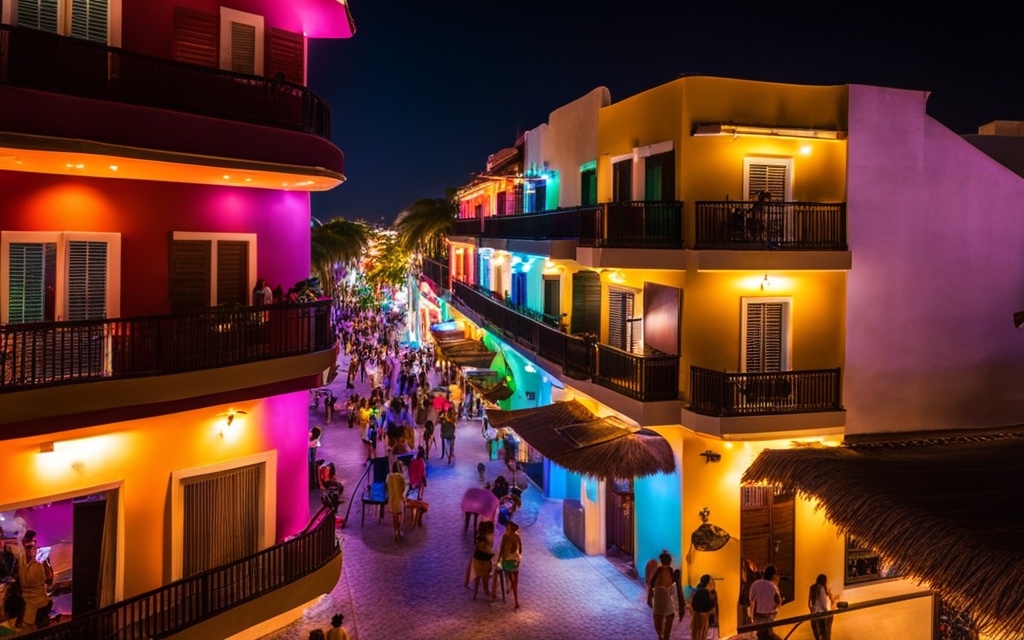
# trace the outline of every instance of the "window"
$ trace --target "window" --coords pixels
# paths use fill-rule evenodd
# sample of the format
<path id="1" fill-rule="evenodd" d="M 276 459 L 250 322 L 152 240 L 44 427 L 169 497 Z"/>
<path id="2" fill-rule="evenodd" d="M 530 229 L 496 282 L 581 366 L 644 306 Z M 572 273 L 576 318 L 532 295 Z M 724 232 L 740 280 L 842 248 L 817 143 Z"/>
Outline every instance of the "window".
<path id="1" fill-rule="evenodd" d="M 256 236 L 252 234 L 211 234 L 175 232 L 170 251 L 170 305 L 172 313 L 197 311 L 216 305 L 250 305 L 250 292 L 255 287 L 255 279 L 251 265 L 256 265 Z"/>
<path id="2" fill-rule="evenodd" d="M 597 181 L 596 168 L 589 168 L 581 171 L 581 206 L 589 206 L 597 204 Z"/>
<path id="3" fill-rule="evenodd" d="M 220 69 L 251 75 L 263 75 L 264 21 L 263 16 L 221 7 L 220 12 Z"/>
<path id="4" fill-rule="evenodd" d="M 507 213 L 506 208 L 506 203 L 507 193 L 504 191 L 499 191 L 496 195 L 496 215 L 504 215 Z"/>
<path id="5" fill-rule="evenodd" d="M 601 283 L 599 274 L 591 270 L 578 271 L 572 275 L 572 309 L 570 333 L 575 334 L 589 333 L 595 336 L 600 336 L 601 312 Z"/>
<path id="6" fill-rule="evenodd" d="M 791 347 L 790 326 L 790 300 L 782 298 L 743 298 L 742 303 L 741 371 L 750 373 L 788 371 L 790 367 L 790 351 Z"/>
<path id="7" fill-rule="evenodd" d="M 556 275 L 543 275 L 543 314 L 557 318 L 561 318 L 560 287 L 560 276 Z"/>
<path id="8" fill-rule="evenodd" d="M 771 201 L 792 201 L 792 172 L 793 164 L 792 159 L 750 158 L 745 158 L 743 182 L 745 191 L 743 199 L 750 200 L 763 191 L 769 192 Z"/>
<path id="9" fill-rule="evenodd" d="M 119 316 L 120 234 L 73 232 L 5 232 L 2 241 L 2 288 L 5 303 L 0 320 L 5 323 L 45 322 L 100 319 Z"/>
<path id="10" fill-rule="evenodd" d="M 885 560 L 885 558 L 868 546 L 864 545 L 852 536 L 846 535 L 846 569 L 844 585 L 852 585 L 900 577 L 904 574 L 901 571 Z"/>
<path id="11" fill-rule="evenodd" d="M 645 201 L 671 201 L 675 199 L 674 170 L 674 152 L 670 151 L 647 157 L 645 161 Z"/>
<path id="12" fill-rule="evenodd" d="M 491 262 L 490 255 L 485 254 L 481 254 L 480 259 L 480 266 L 478 284 L 482 287 L 489 290 L 490 289 L 491 275 Z"/>
<path id="13" fill-rule="evenodd" d="M 13 24 L 17 25 L 113 46 L 120 46 L 119 28 L 121 0 L 16 0 Z"/>
<path id="14" fill-rule="evenodd" d="M 527 273 L 521 272 L 513 272 L 511 280 L 511 301 L 513 305 L 527 306 Z"/>

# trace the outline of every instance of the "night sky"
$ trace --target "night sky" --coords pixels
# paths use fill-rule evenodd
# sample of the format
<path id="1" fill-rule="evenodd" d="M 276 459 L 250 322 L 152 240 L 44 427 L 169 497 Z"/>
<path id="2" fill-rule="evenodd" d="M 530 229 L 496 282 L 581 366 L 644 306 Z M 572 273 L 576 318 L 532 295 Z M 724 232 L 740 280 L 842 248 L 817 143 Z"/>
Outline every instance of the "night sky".
<path id="1" fill-rule="evenodd" d="M 310 41 L 309 87 L 330 103 L 332 114 L 332 140 L 345 152 L 347 181 L 330 192 L 312 194 L 313 215 L 322 220 L 338 217 L 390 223 L 398 212 L 417 198 L 445 196 L 445 189 L 467 184 L 471 173 L 484 170 L 487 156 L 514 143 L 518 133 L 545 123 L 550 112 L 600 86 L 609 88 L 613 103 L 686 74 L 806 84 L 866 84 L 930 91 L 927 113 L 957 133 L 972 133 L 991 120 L 1024 120 L 1024 55 L 1016 18 L 978 2 L 924 12 L 854 3 L 821 2 L 811 11 L 779 12 L 789 3 L 696 3 L 685 0 L 624 0 L 620 1 L 536 0 L 348 0 L 358 31 L 350 40 Z"/>

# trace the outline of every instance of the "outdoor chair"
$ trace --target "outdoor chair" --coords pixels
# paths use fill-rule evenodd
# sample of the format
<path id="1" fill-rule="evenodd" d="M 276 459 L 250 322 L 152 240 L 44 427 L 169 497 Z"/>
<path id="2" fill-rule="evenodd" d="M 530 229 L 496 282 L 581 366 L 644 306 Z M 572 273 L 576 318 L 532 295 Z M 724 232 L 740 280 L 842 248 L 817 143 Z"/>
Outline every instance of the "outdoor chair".
<path id="1" fill-rule="evenodd" d="M 388 502 L 388 494 L 386 486 L 386 479 L 389 473 L 390 461 L 387 456 L 373 458 L 368 461 L 367 482 L 362 498 L 362 504 L 361 527 L 365 522 L 365 511 L 368 505 L 378 507 L 378 522 L 383 521 L 385 508 Z"/>

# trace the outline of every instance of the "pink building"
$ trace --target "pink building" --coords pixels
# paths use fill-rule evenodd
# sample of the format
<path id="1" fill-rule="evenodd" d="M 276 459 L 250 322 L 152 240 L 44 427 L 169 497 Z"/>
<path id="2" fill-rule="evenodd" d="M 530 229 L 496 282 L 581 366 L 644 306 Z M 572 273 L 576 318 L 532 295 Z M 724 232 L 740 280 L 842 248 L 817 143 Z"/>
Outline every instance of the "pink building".
<path id="1" fill-rule="evenodd" d="M 309 38 L 350 38 L 355 30 L 346 2 L 335 0 L 239 0 L 229 9 L 209 0 L 92 1 L 88 3 L 0 1 L 0 379 L 0 426 L 6 479 L 0 491 L 3 535 L 14 549 L 24 529 L 36 530 L 40 546 L 47 546 L 65 593 L 54 600 L 63 622 L 90 630 L 132 624 L 152 635 L 228 636 L 299 606 L 334 587 L 342 566 L 331 520 L 296 538 L 308 525 L 307 444 L 308 389 L 319 386 L 336 355 L 327 302 L 252 307 L 257 279 L 287 290 L 310 275 L 310 192 L 331 189 L 344 181 L 344 154 L 330 142 L 330 109 L 305 86 Z M 290 552 L 278 543 L 305 548 L 303 567 L 273 564 Z M 222 571 L 239 562 L 253 580 L 242 586 Z M 147 614 L 126 614 L 121 601 L 142 596 Z M 216 596 L 196 580 L 212 574 L 225 586 Z M 195 614 L 181 613 L 184 597 L 205 601 Z"/>

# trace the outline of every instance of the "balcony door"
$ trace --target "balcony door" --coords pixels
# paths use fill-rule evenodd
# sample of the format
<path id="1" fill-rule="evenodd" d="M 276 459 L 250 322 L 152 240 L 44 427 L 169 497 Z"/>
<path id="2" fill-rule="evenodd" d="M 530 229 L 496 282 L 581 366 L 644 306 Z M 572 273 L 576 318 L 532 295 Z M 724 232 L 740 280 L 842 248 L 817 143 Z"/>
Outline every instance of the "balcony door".
<path id="1" fill-rule="evenodd" d="M 264 21 L 262 16 L 220 6 L 220 51 L 219 68 L 248 75 L 263 75 Z"/>
<path id="2" fill-rule="evenodd" d="M 224 565 L 254 554 L 260 549 L 261 493 L 263 465 L 255 464 L 220 472 L 192 477 L 183 482 L 183 536 L 181 577 L 186 578 L 216 567 Z"/>
<path id="3" fill-rule="evenodd" d="M 675 200 L 675 186 L 674 151 L 670 150 L 666 152 L 649 156 L 645 160 L 645 201 L 670 201 Z"/>
<path id="4" fill-rule="evenodd" d="M 608 295 L 609 307 L 609 313 L 608 344 L 628 352 L 643 355 L 643 318 L 634 318 L 635 302 L 635 292 L 617 287 L 609 287 Z"/>
<path id="5" fill-rule="evenodd" d="M 791 325 L 790 318 L 791 300 L 787 298 L 744 298 L 741 303 L 742 315 L 741 372 L 754 373 L 788 371 L 791 367 Z"/>
<path id="6" fill-rule="evenodd" d="M 519 272 L 512 273 L 511 284 L 511 301 L 514 305 L 525 306 L 527 305 L 528 296 L 527 292 L 528 290 L 527 273 Z"/>
<path id="7" fill-rule="evenodd" d="M 171 313 L 195 312 L 216 305 L 233 305 L 246 306 L 250 304 L 250 294 L 255 284 L 255 275 L 251 266 L 256 263 L 255 234 L 221 234 L 215 235 L 175 232 L 171 245 L 169 271 L 170 275 L 169 292 Z"/>
<path id="8" fill-rule="evenodd" d="M 627 159 L 613 163 L 612 202 L 628 202 L 633 200 L 632 187 L 632 177 L 633 163 L 631 159 Z"/>
<path id="9" fill-rule="evenodd" d="M 572 313 L 570 321 L 570 333 L 577 335 L 585 333 L 591 334 L 596 337 L 600 337 L 601 317 L 601 283 L 599 274 L 589 270 L 575 272 L 572 277 Z"/>
<path id="10" fill-rule="evenodd" d="M 543 297 L 543 314 L 557 318 L 561 318 L 560 282 L 561 280 L 559 275 L 545 275 L 543 279 Z"/>

